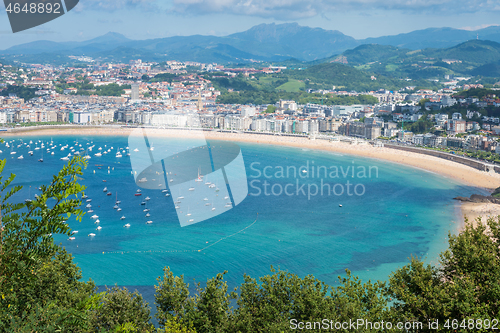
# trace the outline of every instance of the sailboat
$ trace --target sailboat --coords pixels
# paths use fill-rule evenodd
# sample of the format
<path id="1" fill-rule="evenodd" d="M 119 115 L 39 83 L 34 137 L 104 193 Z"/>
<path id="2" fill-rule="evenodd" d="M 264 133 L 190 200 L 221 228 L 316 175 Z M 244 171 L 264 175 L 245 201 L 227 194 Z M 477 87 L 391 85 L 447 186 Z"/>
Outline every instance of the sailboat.
<path id="1" fill-rule="evenodd" d="M 201 172 L 201 168 L 199 168 L 198 171 L 198 175 L 197 179 L 194 180 L 197 182 L 201 182 L 203 177 L 203 175 L 201 175 L 200 170 Z"/>
<path id="2" fill-rule="evenodd" d="M 43 158 L 43 149 L 42 151 L 42 157 L 37 161 L 39 162 L 43 162 L 44 161 Z"/>

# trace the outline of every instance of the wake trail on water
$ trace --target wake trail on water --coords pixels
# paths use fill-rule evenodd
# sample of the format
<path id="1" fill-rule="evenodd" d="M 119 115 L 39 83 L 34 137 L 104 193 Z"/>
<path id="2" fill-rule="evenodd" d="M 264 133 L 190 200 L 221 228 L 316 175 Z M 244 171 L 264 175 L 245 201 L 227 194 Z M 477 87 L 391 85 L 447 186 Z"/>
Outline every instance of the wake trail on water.
<path id="1" fill-rule="evenodd" d="M 103 256 L 105 254 L 120 254 L 141 253 L 161 253 L 190 252 L 201 252 L 215 245 L 220 242 L 230 238 L 239 234 L 251 227 L 258 221 L 258 214 L 257 212 L 257 217 L 255 221 L 246 227 L 228 236 L 224 237 L 209 245 L 203 248 L 196 250 L 164 250 L 154 251 L 150 250 L 144 251 L 118 251 L 106 252 L 102 252 Z"/>

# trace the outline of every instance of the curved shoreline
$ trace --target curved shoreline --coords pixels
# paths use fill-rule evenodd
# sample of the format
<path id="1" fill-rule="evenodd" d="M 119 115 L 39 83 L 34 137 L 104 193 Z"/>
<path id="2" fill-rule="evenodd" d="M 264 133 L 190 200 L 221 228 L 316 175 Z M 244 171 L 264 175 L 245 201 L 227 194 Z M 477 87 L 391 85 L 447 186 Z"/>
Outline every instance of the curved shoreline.
<path id="1" fill-rule="evenodd" d="M 265 135 L 241 133 L 230 133 L 203 131 L 204 136 L 208 139 L 271 145 L 278 145 L 327 151 L 376 159 L 418 168 L 444 176 L 469 186 L 481 188 L 491 192 L 500 185 L 500 174 L 486 172 L 458 163 L 429 155 L 380 147 L 374 147 L 368 144 L 360 145 L 354 145 L 338 141 L 332 142 L 324 140 L 310 140 L 306 138 L 275 135 Z M 111 126 L 60 126 L 51 128 L 22 128 L 11 131 L 0 133 L 0 137 L 34 136 L 39 135 L 49 136 L 54 135 L 89 135 L 122 136 L 129 135 L 134 128 Z M 482 216 L 495 216 L 500 215 L 500 205 L 485 204 L 461 203 L 462 216 L 467 215 L 470 221 Z M 164 130 L 148 128 L 148 135 L 163 137 L 181 137 L 190 138 L 200 131 L 194 131 L 175 129 Z"/>

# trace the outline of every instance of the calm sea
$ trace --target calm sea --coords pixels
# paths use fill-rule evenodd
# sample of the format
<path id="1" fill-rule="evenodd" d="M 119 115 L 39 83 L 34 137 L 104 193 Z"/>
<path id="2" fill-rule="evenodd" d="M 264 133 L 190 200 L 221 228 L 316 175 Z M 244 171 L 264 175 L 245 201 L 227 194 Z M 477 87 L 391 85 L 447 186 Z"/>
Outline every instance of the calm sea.
<path id="1" fill-rule="evenodd" d="M 456 232 L 458 223 L 452 198 L 458 195 L 466 196 L 478 191 L 438 175 L 412 168 L 376 160 L 321 151 L 265 145 L 240 144 L 248 178 L 248 195 L 242 203 L 222 214 L 208 220 L 186 227 L 180 227 L 172 197 L 167 197 L 159 190 L 142 190 L 141 198 L 134 195 L 139 187 L 134 183 L 129 157 L 125 154 L 120 158 L 114 157 L 118 148 L 125 149 L 128 137 L 94 136 L 60 136 L 52 138 L 54 156 L 46 151 L 50 146 L 51 137 L 23 137 L 23 142 L 33 141 L 29 148 L 21 144 L 21 138 L 16 138 L 8 148 L 1 144 L 1 157 L 8 159 L 6 171 L 17 174 L 16 183 L 25 187 L 17 199 L 33 198 L 39 186 L 50 182 L 51 177 L 66 163 L 60 159 L 70 153 L 70 147 L 77 150 L 94 146 L 88 166 L 82 179 L 94 213 L 86 214 L 81 222 L 68 221 L 73 230 L 77 230 L 74 241 L 62 236 L 54 237 L 73 254 L 86 279 L 92 278 L 97 285 L 123 285 L 145 290 L 152 297 L 151 289 L 165 266 L 169 266 L 177 276 L 183 274 L 188 282 L 194 279 L 202 282 L 226 270 L 229 285 L 234 286 L 242 282 L 244 273 L 254 277 L 269 274 L 271 265 L 304 276 L 310 274 L 334 286 L 347 268 L 364 279 L 385 280 L 391 272 L 407 263 L 410 256 L 424 257 L 428 262 L 437 263 L 438 253 L 446 248 L 448 231 Z M 152 199 L 147 202 L 150 217 L 146 218 L 141 203 L 147 195 Z M 92 214 L 99 215 L 101 230 L 96 229 Z M 99 146 L 104 151 L 113 148 L 107 155 L 96 157 Z M 121 201 L 121 212 L 113 208 L 116 199 Z M 33 150 L 41 145 L 38 139 L 45 143 L 45 148 Z M 28 155 L 29 150 L 35 151 L 33 156 Z M 104 187 L 113 195 L 106 195 Z M 38 162 L 43 154 L 44 163 Z M 68 145 L 63 152 L 59 148 Z"/>

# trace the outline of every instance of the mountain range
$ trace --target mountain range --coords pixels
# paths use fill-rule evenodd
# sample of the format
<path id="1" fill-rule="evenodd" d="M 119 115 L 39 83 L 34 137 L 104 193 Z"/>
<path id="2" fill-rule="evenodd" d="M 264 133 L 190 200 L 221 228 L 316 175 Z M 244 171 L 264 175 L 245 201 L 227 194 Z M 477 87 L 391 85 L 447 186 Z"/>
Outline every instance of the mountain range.
<path id="1" fill-rule="evenodd" d="M 336 30 L 326 30 L 301 26 L 296 23 L 274 24 L 257 25 L 246 31 L 222 37 L 198 35 L 188 36 L 180 36 L 142 40 L 131 40 L 118 33 L 111 32 L 99 37 L 84 42 L 66 42 L 38 41 L 14 46 L 0 52 L 1 56 L 7 59 L 14 57 L 22 62 L 60 62 L 69 61 L 68 55 L 85 55 L 106 60 L 123 61 L 140 58 L 147 61 L 163 61 L 167 59 L 186 61 L 229 63 L 244 63 L 252 61 L 276 62 L 291 59 L 304 62 L 308 62 L 336 56 L 364 45 L 373 45 L 388 46 L 384 50 L 394 56 L 393 50 L 406 54 L 411 51 L 433 48 L 446 49 L 471 40 L 485 40 L 500 42 L 500 26 L 493 26 L 475 31 L 471 31 L 449 28 L 431 28 L 402 34 L 357 40 Z"/>

